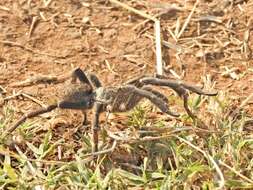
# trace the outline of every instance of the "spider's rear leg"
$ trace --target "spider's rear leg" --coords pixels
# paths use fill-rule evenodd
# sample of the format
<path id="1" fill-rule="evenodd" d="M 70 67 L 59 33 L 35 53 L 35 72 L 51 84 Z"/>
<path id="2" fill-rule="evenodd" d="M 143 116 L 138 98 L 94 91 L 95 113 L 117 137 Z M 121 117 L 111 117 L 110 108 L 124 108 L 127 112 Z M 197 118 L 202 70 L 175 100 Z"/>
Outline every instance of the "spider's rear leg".
<path id="1" fill-rule="evenodd" d="M 25 120 L 39 115 L 45 113 L 49 112 L 55 109 L 56 107 L 57 109 L 57 104 L 53 104 L 51 105 L 50 105 L 46 107 L 39 108 L 38 110 L 33 111 L 26 114 L 17 121 L 16 122 L 16 123 L 9 128 L 3 133 L 2 138 L 4 138 L 8 135 L 12 133 L 16 128 L 24 122 L 25 122 Z"/>

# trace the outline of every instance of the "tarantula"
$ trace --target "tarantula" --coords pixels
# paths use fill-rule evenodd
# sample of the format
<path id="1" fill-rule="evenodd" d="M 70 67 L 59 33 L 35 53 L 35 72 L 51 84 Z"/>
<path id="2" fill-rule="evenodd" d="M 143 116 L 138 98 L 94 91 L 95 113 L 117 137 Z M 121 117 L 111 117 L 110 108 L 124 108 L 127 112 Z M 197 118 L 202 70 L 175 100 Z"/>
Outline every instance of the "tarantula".
<path id="1" fill-rule="evenodd" d="M 46 112 L 49 112 L 56 108 L 82 110 L 84 114 L 84 119 L 83 123 L 86 123 L 86 111 L 93 108 L 94 112 L 92 120 L 93 143 L 92 150 L 95 153 L 98 149 L 98 141 L 99 119 L 99 114 L 106 111 L 113 112 L 125 112 L 130 110 L 133 108 L 144 98 L 148 99 L 163 112 L 174 117 L 178 117 L 180 115 L 171 111 L 170 111 L 167 97 L 159 92 L 153 89 L 149 85 L 164 86 L 172 89 L 184 100 L 184 107 L 186 111 L 192 119 L 196 118 L 187 106 L 188 94 L 188 90 L 201 95 L 215 96 L 218 92 L 206 92 L 197 87 L 175 80 L 170 80 L 160 76 L 153 77 L 145 76 L 138 77 L 127 82 L 121 86 L 103 87 L 96 75 L 85 73 L 79 68 L 78 68 L 73 71 L 72 76 L 71 85 L 66 88 L 60 101 L 48 106 L 26 114 L 21 118 L 11 127 L 7 131 L 7 135 L 14 131 L 17 127 L 27 119 Z M 79 83 L 76 82 L 78 78 Z"/>

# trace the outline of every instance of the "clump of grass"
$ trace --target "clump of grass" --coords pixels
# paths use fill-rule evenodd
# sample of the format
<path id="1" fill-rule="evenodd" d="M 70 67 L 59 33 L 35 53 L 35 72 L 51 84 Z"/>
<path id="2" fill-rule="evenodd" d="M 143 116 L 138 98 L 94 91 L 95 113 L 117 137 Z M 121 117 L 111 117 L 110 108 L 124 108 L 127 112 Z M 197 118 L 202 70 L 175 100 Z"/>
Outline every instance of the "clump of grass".
<path id="1" fill-rule="evenodd" d="M 128 124 L 129 126 L 142 127 L 146 125 L 147 119 L 147 113 L 146 113 L 147 111 L 140 106 L 136 106 L 133 110 L 132 112 L 131 110 L 130 116 L 128 120 Z"/>
<path id="2" fill-rule="evenodd" d="M 252 168 L 253 164 L 251 160 L 253 147 L 251 136 L 243 127 L 248 118 L 246 114 L 242 114 L 236 121 L 223 117 L 214 117 L 213 122 L 214 127 L 217 129 L 217 134 L 212 132 L 205 134 L 205 138 L 190 130 L 186 131 L 180 131 L 167 138 L 158 138 L 155 140 L 131 143 L 118 144 L 114 152 L 99 156 L 96 161 L 86 155 L 89 150 L 90 139 L 88 137 L 75 143 L 71 142 L 67 142 L 64 138 L 57 139 L 53 131 L 49 130 L 44 132 L 35 142 L 30 138 L 25 139 L 24 144 L 16 144 L 11 149 L 5 143 L 0 144 L 1 162 L 0 175 L 1 173 L 0 184 L 1 188 L 8 189 L 30 189 L 35 188 L 56 189 L 61 187 L 67 189 L 125 189 L 129 188 L 164 189 L 176 188 L 183 189 L 188 187 L 193 188 L 197 186 L 203 189 L 213 189 L 220 186 L 220 175 L 224 177 L 224 188 L 253 188 L 252 173 Z M 214 116 L 228 110 L 224 108 L 229 104 L 228 98 L 222 95 L 215 98 L 209 98 L 205 100 L 207 107 L 210 106 L 214 109 L 208 109 L 205 111 Z M 141 107 L 137 107 L 130 115 L 129 124 L 133 126 L 145 126 L 147 119 L 147 110 Z M 199 108 L 200 101 L 198 97 L 192 98 L 191 108 L 194 110 Z M 22 127 L 22 131 L 28 137 L 33 135 L 32 125 L 28 127 Z M 206 155 L 213 159 L 222 173 L 218 174 L 212 162 Z M 161 119 L 154 126 L 166 127 L 166 125 Z M 63 160 L 59 160 L 59 147 L 63 150 L 62 155 Z M 156 137 L 163 136 L 163 133 L 155 133 Z M 176 123 L 172 128 L 181 129 Z M 115 156 L 120 156 L 122 157 L 115 160 Z M 71 156 L 64 156 L 64 154 L 70 154 Z M 1 125 L 6 122 L 1 120 Z M 74 149 L 78 150 L 75 152 L 71 151 Z M 195 147 L 189 146 L 191 143 Z M 1 128 L 2 131 L 6 126 Z M 68 157 L 69 161 L 65 160 Z M 85 145 L 80 147 L 81 144 Z"/>

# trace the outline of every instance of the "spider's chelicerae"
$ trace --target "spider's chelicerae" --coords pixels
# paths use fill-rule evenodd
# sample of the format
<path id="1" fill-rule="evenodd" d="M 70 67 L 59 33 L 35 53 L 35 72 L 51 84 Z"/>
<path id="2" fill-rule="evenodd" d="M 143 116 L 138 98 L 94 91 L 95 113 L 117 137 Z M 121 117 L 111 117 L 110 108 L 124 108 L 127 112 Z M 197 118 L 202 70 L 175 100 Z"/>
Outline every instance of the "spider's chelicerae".
<path id="1" fill-rule="evenodd" d="M 152 77 L 144 76 L 133 79 L 123 85 L 119 86 L 103 87 L 97 77 L 93 74 L 84 73 L 79 67 L 73 71 L 72 76 L 71 85 L 65 89 L 62 97 L 58 102 L 30 113 L 26 114 L 7 130 L 7 135 L 14 131 L 17 127 L 27 119 L 52 110 L 56 108 L 82 110 L 84 114 L 84 123 L 86 123 L 86 110 L 93 109 L 94 110 L 92 122 L 93 142 L 93 152 L 98 151 L 98 141 L 99 119 L 99 114 L 106 111 L 113 112 L 125 112 L 130 110 L 133 108 L 144 98 L 148 99 L 163 112 L 174 117 L 178 117 L 180 115 L 171 111 L 170 111 L 167 97 L 156 90 L 152 89 L 149 85 L 164 86 L 172 89 L 184 100 L 184 107 L 186 111 L 192 119 L 196 118 L 187 106 L 188 95 L 188 91 L 191 91 L 200 95 L 215 96 L 218 92 L 207 92 L 197 87 L 176 80 L 166 79 L 161 76 Z M 78 78 L 79 83 L 76 82 Z"/>

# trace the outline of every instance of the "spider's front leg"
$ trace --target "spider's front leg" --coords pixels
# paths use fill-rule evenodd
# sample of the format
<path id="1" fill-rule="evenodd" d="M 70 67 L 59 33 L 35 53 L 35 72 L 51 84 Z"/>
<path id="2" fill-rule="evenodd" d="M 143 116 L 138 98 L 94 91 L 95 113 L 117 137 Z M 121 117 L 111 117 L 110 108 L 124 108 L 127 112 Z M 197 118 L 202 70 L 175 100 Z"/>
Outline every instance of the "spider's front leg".
<path id="1" fill-rule="evenodd" d="M 165 86 L 171 88 L 178 93 L 178 95 L 182 97 L 183 95 L 187 93 L 187 90 L 191 91 L 200 95 L 215 96 L 217 95 L 217 92 L 208 92 L 201 89 L 199 87 L 187 84 L 181 81 L 174 80 L 168 79 L 163 79 L 152 77 L 145 77 L 139 80 L 145 84 L 147 84 L 159 86 Z"/>
<path id="2" fill-rule="evenodd" d="M 93 142 L 92 147 L 92 151 L 93 153 L 98 151 L 98 131 L 100 130 L 99 123 L 99 118 L 100 114 L 103 110 L 103 104 L 99 103 L 95 103 L 93 112 L 92 129 L 92 136 Z"/>
<path id="3" fill-rule="evenodd" d="M 100 81 L 97 76 L 91 73 L 87 74 L 89 80 L 93 87 L 96 88 L 102 87 L 102 83 Z"/>
<path id="4" fill-rule="evenodd" d="M 71 77 L 71 81 L 72 83 L 76 83 L 77 79 L 83 84 L 86 84 L 91 87 L 93 86 L 91 84 L 90 81 L 86 75 L 80 68 L 76 68 L 72 73 Z"/>
<path id="5" fill-rule="evenodd" d="M 172 89 L 182 98 L 184 103 L 184 107 L 188 115 L 194 120 L 196 119 L 196 117 L 191 111 L 188 106 L 188 92 L 187 90 L 191 91 L 200 95 L 215 96 L 217 95 L 217 92 L 208 92 L 203 90 L 198 87 L 184 83 L 180 81 L 175 80 L 165 79 L 150 77 L 145 77 L 139 80 L 145 84 L 147 84 L 159 86 L 164 86 L 168 87 Z"/>

